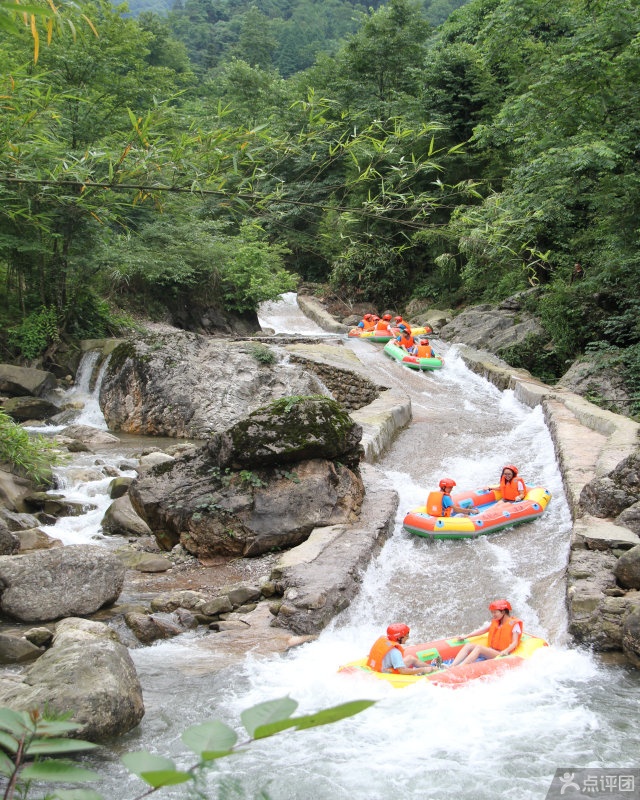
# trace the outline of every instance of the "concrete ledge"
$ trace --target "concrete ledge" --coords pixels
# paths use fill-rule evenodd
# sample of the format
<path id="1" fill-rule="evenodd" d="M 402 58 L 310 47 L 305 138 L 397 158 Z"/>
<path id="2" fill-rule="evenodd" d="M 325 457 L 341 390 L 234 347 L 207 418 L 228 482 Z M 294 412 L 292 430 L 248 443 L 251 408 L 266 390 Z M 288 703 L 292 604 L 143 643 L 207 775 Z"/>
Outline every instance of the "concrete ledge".
<path id="1" fill-rule="evenodd" d="M 311 319 L 324 329 L 330 332 L 347 334 L 349 327 L 338 322 L 326 311 L 320 302 L 311 296 L 307 295 L 297 295 L 297 302 L 302 311 Z"/>
<path id="2" fill-rule="evenodd" d="M 370 463 L 375 462 L 385 452 L 392 442 L 397 432 L 408 425 L 412 420 L 411 400 L 406 394 L 394 389 L 390 389 L 383 392 L 378 398 L 368 405 L 356 411 L 350 413 L 351 418 L 362 426 L 363 430 L 362 444 L 364 449 L 364 460 Z"/>
<path id="3" fill-rule="evenodd" d="M 366 567 L 392 533 L 399 500 L 398 495 L 384 474 L 372 466 L 363 465 L 362 471 L 367 490 L 359 520 L 353 525 L 339 525 L 315 529 L 307 541 L 283 554 L 271 573 L 271 578 L 283 593 L 282 602 L 273 611 L 277 612 L 273 624 L 303 635 L 315 634 L 322 630 L 337 614 L 348 606 L 357 593 Z"/>

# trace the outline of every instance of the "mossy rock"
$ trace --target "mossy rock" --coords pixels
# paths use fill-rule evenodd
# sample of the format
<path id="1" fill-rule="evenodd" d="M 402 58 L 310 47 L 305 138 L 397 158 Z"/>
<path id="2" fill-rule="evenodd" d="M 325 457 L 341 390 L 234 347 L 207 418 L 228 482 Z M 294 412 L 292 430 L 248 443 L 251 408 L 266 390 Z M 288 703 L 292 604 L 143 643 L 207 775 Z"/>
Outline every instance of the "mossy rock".
<path id="1" fill-rule="evenodd" d="M 281 398 L 255 411 L 224 433 L 215 435 L 208 444 L 209 452 L 221 469 L 229 468 L 240 469 L 291 463 L 318 458 L 342 461 L 346 464 L 358 463 L 361 453 L 362 427 L 354 422 L 343 407 L 335 401 L 325 396 L 315 395 Z"/>

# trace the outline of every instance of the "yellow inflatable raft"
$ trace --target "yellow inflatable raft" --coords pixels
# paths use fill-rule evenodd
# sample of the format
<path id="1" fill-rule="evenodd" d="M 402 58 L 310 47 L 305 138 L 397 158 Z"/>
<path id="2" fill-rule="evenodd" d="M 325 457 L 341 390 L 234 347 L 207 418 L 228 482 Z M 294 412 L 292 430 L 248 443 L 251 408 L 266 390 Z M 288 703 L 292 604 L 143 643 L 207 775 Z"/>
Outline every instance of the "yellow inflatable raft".
<path id="1" fill-rule="evenodd" d="M 457 687 L 479 678 L 497 676 L 520 665 L 536 651 L 548 645 L 546 641 L 538 637 L 523 633 L 518 647 L 508 655 L 464 665 L 440 669 L 429 674 L 416 676 L 400 674 L 375 672 L 368 667 L 366 658 L 343 665 L 339 670 L 340 674 L 365 676 L 373 680 L 385 681 L 395 688 L 403 688 L 424 681 L 437 685 Z M 463 640 L 445 639 L 404 647 L 404 653 L 414 655 L 427 664 L 439 657 L 445 662 L 453 659 L 466 642 L 487 645 L 488 633 Z"/>

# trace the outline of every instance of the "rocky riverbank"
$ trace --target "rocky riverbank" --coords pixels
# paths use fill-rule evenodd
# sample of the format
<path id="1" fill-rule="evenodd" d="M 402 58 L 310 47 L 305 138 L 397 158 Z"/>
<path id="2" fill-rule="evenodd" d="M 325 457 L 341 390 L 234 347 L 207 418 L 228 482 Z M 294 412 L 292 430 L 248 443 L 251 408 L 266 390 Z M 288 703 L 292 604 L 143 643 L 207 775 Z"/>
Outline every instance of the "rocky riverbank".
<path id="1" fill-rule="evenodd" d="M 231 348 L 243 366 L 242 393 L 222 404 L 214 402 L 228 376 L 214 367 L 208 370 L 207 404 L 193 406 L 203 379 L 198 358 L 208 361 L 215 356 L 215 345 L 187 333 L 176 350 L 175 335 L 165 343 L 160 336 L 150 344 L 121 343 L 112 377 L 106 381 L 105 407 L 117 410 L 117 426 L 144 434 L 165 426 L 214 436 L 247 415 L 247 405 L 263 406 L 267 390 L 286 397 L 292 385 L 307 393 L 325 385 L 350 412 L 351 418 L 361 431 L 362 462 L 360 472 L 366 491 L 356 520 L 352 509 L 336 524 L 317 524 L 303 542 L 281 554 L 269 553 L 250 559 L 201 551 L 198 560 L 184 550 L 192 541 L 163 543 L 132 509 L 124 481 L 113 504 L 127 502 L 127 508 L 111 509 L 112 532 L 127 535 L 132 543 L 118 556 L 126 566 L 122 590 L 115 603 L 96 612 L 80 595 L 69 612 L 110 626 L 130 648 L 206 624 L 222 666 L 242 658 L 249 648 L 255 653 L 278 653 L 315 635 L 355 597 L 362 574 L 392 530 L 398 497 L 375 463 L 398 432 L 412 421 L 410 399 L 394 388 L 373 385 L 355 355 L 338 341 L 257 343 L 269 352 L 286 351 L 287 381 L 279 378 L 280 364 L 256 359 L 263 367 L 246 368 L 254 343 Z M 542 406 L 551 432 L 574 521 L 567 577 L 569 629 L 575 640 L 602 651 L 622 652 L 637 666 L 640 662 L 638 561 L 640 552 L 638 517 L 638 424 L 601 409 L 565 389 L 545 386 L 523 371 L 514 370 L 490 354 L 462 347 L 461 354 L 469 367 L 503 389 L 510 388 L 523 403 Z M 50 579 L 57 554 L 42 560 L 54 592 L 41 611 L 22 619 L 46 624 L 22 634 L 31 648 L 25 658 L 31 659 L 46 651 L 60 653 L 89 634 L 77 623 L 61 628 L 54 610 L 71 599 L 63 582 Z M 7 555 L 0 557 L 0 566 L 9 576 L 0 592 L 0 608 L 11 616 L 16 594 L 24 593 L 12 567 L 34 556 L 8 554 L 29 550 L 5 523 L 2 537 Z M 160 480 L 176 459 L 193 456 L 197 446 L 182 443 L 167 451 L 140 456 L 138 470 L 154 510 L 163 497 L 153 500 L 153 470 Z M 9 515 L 25 515 L 18 502 L 30 490 L 18 482 L 11 485 L 5 474 L 0 486 Z M 21 704 L 31 697 L 20 680 L 0 681 L 0 702 Z M 311 297 L 298 298 L 303 310 L 321 325 L 336 331 L 336 321 Z M 142 713 L 139 704 L 136 716 L 104 721 L 104 731 L 92 730 L 94 738 L 128 730 Z M 60 440 L 70 451 L 93 446 L 84 439 L 88 432 L 68 429 Z M 194 387 L 166 414 L 176 394 L 176 380 L 188 377 Z M 222 480 L 222 500 L 241 512 L 242 490 L 232 501 Z M 90 632 L 100 648 L 114 647 L 108 633 L 97 635 L 97 629 Z M 266 476 L 252 474 L 241 479 L 262 491 Z M 135 391 L 122 394 L 130 373 L 136 377 Z M 217 511 L 221 499 L 208 498 L 207 513 Z M 193 521 L 200 514 L 197 497 L 188 513 Z M 129 676 L 129 664 L 121 657 L 115 664 Z M 139 698 L 139 686 L 131 685 L 132 697 Z"/>

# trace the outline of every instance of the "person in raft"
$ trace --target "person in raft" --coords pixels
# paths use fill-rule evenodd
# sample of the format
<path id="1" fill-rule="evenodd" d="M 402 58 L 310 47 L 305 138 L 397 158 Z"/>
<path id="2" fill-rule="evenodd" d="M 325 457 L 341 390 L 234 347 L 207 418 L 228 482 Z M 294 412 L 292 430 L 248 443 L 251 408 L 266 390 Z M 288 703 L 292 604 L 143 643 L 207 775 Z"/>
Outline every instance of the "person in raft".
<path id="1" fill-rule="evenodd" d="M 515 502 L 523 500 L 527 491 L 526 485 L 522 479 L 518 477 L 518 469 L 515 465 L 509 464 L 503 468 L 500 479 L 500 483 L 498 485 L 486 487 L 491 490 L 499 489 L 502 494 L 502 500 L 510 502 Z"/>
<path id="2" fill-rule="evenodd" d="M 409 351 L 410 354 L 415 356 L 418 358 L 437 358 L 436 354 L 431 345 L 428 338 L 421 337 L 418 341 Z"/>
<path id="3" fill-rule="evenodd" d="M 415 339 L 411 333 L 402 322 L 399 327 L 400 332 L 394 340 L 396 345 L 404 349 L 409 353 L 410 353 L 415 344 Z"/>
<path id="4" fill-rule="evenodd" d="M 368 312 L 359 323 L 357 327 L 361 328 L 366 332 L 373 330 L 375 326 L 374 315 Z"/>
<path id="5" fill-rule="evenodd" d="M 379 317 L 376 321 L 374 330 L 376 334 L 381 335 L 391 335 L 390 324 L 391 320 L 391 316 L 389 313 L 385 313 L 381 319 Z"/>
<path id="6" fill-rule="evenodd" d="M 439 669 L 436 664 L 426 664 L 415 656 L 404 654 L 403 646 L 406 642 L 411 629 L 404 623 L 394 623 L 387 627 L 386 635 L 378 638 L 371 649 L 367 659 L 367 666 L 377 672 L 412 675 L 420 675 L 430 673 Z"/>
<path id="7" fill-rule="evenodd" d="M 463 646 L 454 659 L 450 667 L 472 663 L 478 659 L 487 660 L 507 655 L 517 648 L 523 632 L 523 625 L 521 620 L 510 616 L 512 607 L 508 600 L 504 599 L 493 600 L 489 605 L 492 619 L 479 628 L 467 634 L 458 636 L 459 641 L 488 632 L 487 646 L 468 643 Z"/>
<path id="8" fill-rule="evenodd" d="M 427 513 L 432 516 L 439 517 L 449 517 L 457 514 L 470 515 L 477 514 L 478 510 L 475 506 L 467 507 L 463 507 L 454 502 L 450 495 L 452 488 L 456 486 L 456 482 L 450 478 L 442 478 L 439 483 L 440 491 L 431 491 L 427 498 L 426 505 Z"/>

